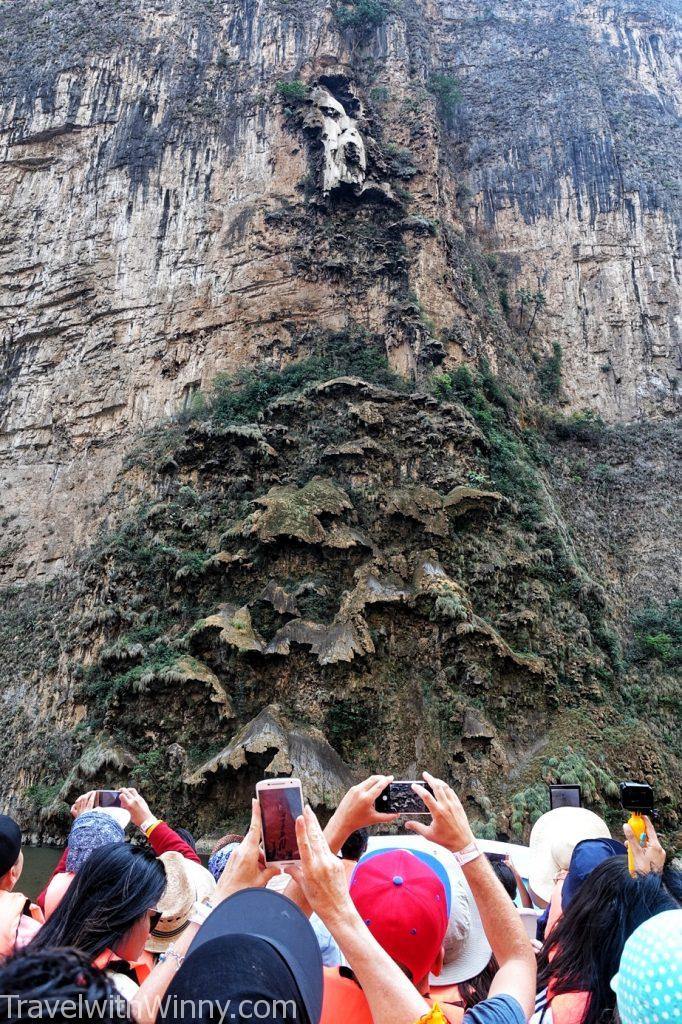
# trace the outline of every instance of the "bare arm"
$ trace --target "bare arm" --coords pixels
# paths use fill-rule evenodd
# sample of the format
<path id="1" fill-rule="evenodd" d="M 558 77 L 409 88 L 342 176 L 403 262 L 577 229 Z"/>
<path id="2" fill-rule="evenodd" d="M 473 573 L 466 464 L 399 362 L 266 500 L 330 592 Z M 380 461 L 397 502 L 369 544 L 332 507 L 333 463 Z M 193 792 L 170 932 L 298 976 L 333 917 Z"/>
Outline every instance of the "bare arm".
<path id="1" fill-rule="evenodd" d="M 131 1017 L 139 1024 L 155 1024 L 161 1003 L 172 980 L 179 966 L 178 962 L 174 957 L 170 957 L 163 962 L 159 962 L 153 969 L 138 990 L 130 1005 Z M 174 951 L 180 959 L 184 957 L 199 929 L 200 925 L 190 923 L 184 931 L 178 941 L 173 944 Z"/>
<path id="2" fill-rule="evenodd" d="M 528 1016 L 533 1012 L 536 989 L 536 967 L 535 956 L 518 913 L 491 867 L 486 857 L 482 855 L 462 867 L 474 896 L 486 934 L 500 968 L 491 983 L 489 996 L 507 994 L 516 998 Z"/>
<path id="3" fill-rule="evenodd" d="M 474 896 L 486 934 L 500 967 L 491 984 L 490 997 L 505 994 L 517 999 L 528 1018 L 533 1011 L 536 989 L 536 966 L 534 954 L 518 912 L 483 854 L 463 865 L 463 870 Z M 424 773 L 424 777 L 433 789 L 433 795 L 422 786 L 414 786 L 432 814 L 432 822 L 428 825 L 421 822 L 407 822 L 405 827 L 454 852 L 459 852 L 475 842 L 465 811 L 453 790 L 443 781 Z"/>
<path id="4" fill-rule="evenodd" d="M 388 784 L 393 780 L 393 776 L 374 775 L 348 790 L 324 830 L 324 836 L 332 853 L 338 854 L 345 841 L 357 829 L 376 824 L 385 824 L 394 821 L 398 814 L 387 814 L 376 811 L 374 804 L 377 798 Z M 308 917 L 312 913 L 312 909 L 307 901 L 300 885 L 293 878 L 285 890 L 286 896 L 296 903 Z"/>
<path id="5" fill-rule="evenodd" d="M 367 999 L 371 1011 L 373 1024 L 413 1024 L 429 1011 L 430 1007 L 402 971 L 377 942 L 355 910 L 352 915 L 348 913 L 328 918 L 325 923 L 344 954 Z"/>
<path id="6" fill-rule="evenodd" d="M 627 847 L 631 850 L 636 873 L 640 875 L 645 875 L 651 873 L 661 874 L 665 868 L 666 854 L 661 845 L 654 827 L 649 817 L 643 816 L 646 828 L 646 834 L 643 845 L 634 834 L 628 823 L 623 826 Z"/>
<path id="7" fill-rule="evenodd" d="M 257 801 L 253 799 L 251 824 L 245 839 L 230 857 L 209 905 L 213 907 L 241 889 L 263 886 L 278 870 L 265 867 L 260 858 L 261 824 L 260 808 Z M 140 987 L 131 1004 L 131 1013 L 137 1024 L 152 1024 L 156 1021 L 160 1005 L 179 966 L 178 959 L 174 956 L 157 964 Z M 201 925 L 190 923 L 184 931 L 178 941 L 173 944 L 173 951 L 182 961 Z"/>
<path id="8" fill-rule="evenodd" d="M 301 867 L 294 869 L 308 901 L 326 925 L 344 953 L 367 999 L 374 1024 L 413 1024 L 429 1011 L 430 1007 L 401 970 L 376 941 L 356 910 L 350 898 L 344 869 L 340 861 L 332 853 L 312 810 L 306 806 L 304 816 L 297 818 L 296 829 L 301 861 Z"/>

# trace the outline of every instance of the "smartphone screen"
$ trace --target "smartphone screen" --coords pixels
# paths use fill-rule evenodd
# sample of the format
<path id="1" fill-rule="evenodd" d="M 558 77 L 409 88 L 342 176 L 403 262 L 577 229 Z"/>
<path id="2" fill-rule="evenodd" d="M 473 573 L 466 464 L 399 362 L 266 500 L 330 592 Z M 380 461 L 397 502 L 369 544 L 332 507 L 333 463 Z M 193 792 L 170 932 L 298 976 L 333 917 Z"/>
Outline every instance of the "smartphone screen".
<path id="1" fill-rule="evenodd" d="M 581 789 L 580 785 L 564 784 L 566 785 L 550 785 L 550 807 L 552 810 L 560 807 L 581 807 Z"/>
<path id="2" fill-rule="evenodd" d="M 119 791 L 106 790 L 102 790 L 98 792 L 96 802 L 97 806 L 104 808 L 121 807 Z"/>
<path id="3" fill-rule="evenodd" d="M 284 787 L 260 788 L 257 793 L 261 809 L 263 841 L 265 860 L 269 863 L 280 861 L 292 861 L 300 859 L 295 830 L 295 820 L 303 813 L 302 794 L 299 786 L 282 786 Z"/>
<path id="4" fill-rule="evenodd" d="M 414 783 L 410 781 L 391 782 L 375 801 L 375 807 L 379 812 L 419 815 L 426 815 L 431 814 L 423 801 L 411 788 Z M 426 783 L 422 781 L 417 783 L 431 792 L 431 788 Z"/>

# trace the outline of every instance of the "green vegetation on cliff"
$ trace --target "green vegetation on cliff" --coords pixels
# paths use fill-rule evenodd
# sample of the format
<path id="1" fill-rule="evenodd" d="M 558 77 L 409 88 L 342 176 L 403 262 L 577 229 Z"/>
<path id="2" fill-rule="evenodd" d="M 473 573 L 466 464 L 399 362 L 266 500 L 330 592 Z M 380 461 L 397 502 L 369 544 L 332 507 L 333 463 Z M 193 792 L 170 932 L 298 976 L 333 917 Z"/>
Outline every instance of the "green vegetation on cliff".
<path id="1" fill-rule="evenodd" d="M 110 508 L 109 525 L 81 556 L 72 609 L 50 667 L 60 665 L 85 712 L 48 776 L 28 796 L 48 819 L 86 772 L 65 762 L 81 751 L 90 783 L 111 781 L 114 762 L 154 789 L 156 799 L 204 831 L 239 815 L 243 792 L 279 748 L 242 758 L 230 753 L 239 735 L 271 707 L 311 738 L 319 732 L 354 771 L 405 770 L 415 756 L 456 782 L 483 834 L 521 835 L 545 807 L 548 781 L 580 781 L 589 804 L 602 812 L 615 808 L 614 777 L 642 764 L 629 739 L 639 728 L 634 665 L 626 666 L 599 588 L 577 558 L 547 486 L 550 455 L 540 427 L 521 426 L 529 411 L 483 364 L 432 375 L 412 388 L 392 373 L 377 341 L 358 328 L 301 339 L 301 358 L 282 370 L 262 368 L 218 380 L 178 418 L 140 437 Z M 639 649 L 669 665 L 675 643 L 674 608 L 641 616 Z M 671 705 L 660 704 L 660 725 L 650 725 L 651 747 L 672 726 Z M 35 596 L 31 613 L 44 629 L 48 606 Z M 672 792 L 662 792 L 661 806 L 673 826 Z M 217 756 L 229 766 L 209 767 Z"/>

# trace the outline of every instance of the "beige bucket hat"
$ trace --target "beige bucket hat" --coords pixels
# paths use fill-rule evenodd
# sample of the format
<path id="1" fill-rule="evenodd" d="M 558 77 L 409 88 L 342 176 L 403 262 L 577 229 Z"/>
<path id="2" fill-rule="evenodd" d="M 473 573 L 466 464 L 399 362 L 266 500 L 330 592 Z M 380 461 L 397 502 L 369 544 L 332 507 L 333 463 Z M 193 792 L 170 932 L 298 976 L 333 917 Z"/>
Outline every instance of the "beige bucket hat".
<path id="1" fill-rule="evenodd" d="M 532 828 L 529 844 L 530 856 L 529 884 L 534 893 L 544 901 L 550 902 L 558 872 L 568 870 L 574 848 L 581 841 L 591 839 L 610 838 L 610 830 L 604 821 L 595 813 L 585 808 L 573 807 L 558 807 L 542 815 Z"/>
<path id="2" fill-rule="evenodd" d="M 216 884 L 210 872 L 201 865 L 184 857 L 179 852 L 171 851 L 161 855 L 159 859 L 164 864 L 167 882 L 165 891 L 156 908 L 162 915 L 157 925 L 150 935 L 145 947 L 150 953 L 163 953 L 173 941 L 177 940 L 187 926 L 195 902 L 201 901 L 215 892 Z"/>
<path id="3" fill-rule="evenodd" d="M 452 864 L 448 863 L 448 872 L 451 888 L 451 904 L 448 928 L 443 942 L 444 956 L 443 966 L 440 975 L 430 975 L 430 985 L 435 986 L 446 986 L 458 984 L 477 976 L 487 965 L 492 954 L 474 897 L 461 869 L 452 858 Z"/>

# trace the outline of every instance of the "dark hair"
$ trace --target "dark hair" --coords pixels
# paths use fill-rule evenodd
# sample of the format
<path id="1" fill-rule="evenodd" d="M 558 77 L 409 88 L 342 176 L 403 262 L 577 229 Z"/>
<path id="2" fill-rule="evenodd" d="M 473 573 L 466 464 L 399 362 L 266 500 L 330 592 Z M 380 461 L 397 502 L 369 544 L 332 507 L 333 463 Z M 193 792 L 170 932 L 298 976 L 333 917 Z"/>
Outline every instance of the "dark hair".
<path id="1" fill-rule="evenodd" d="M 196 853 L 196 841 L 190 831 L 182 827 L 177 827 L 175 830 L 178 836 Z"/>
<path id="2" fill-rule="evenodd" d="M 460 999 L 459 1005 L 463 1005 L 465 1012 L 488 998 L 490 987 L 499 967 L 495 957 L 491 955 L 489 962 L 478 975 L 463 982 L 459 982 L 457 986 Z"/>
<path id="3" fill-rule="evenodd" d="M 163 863 L 147 851 L 133 848 L 125 843 L 115 843 L 95 849 L 75 877 L 57 908 L 32 941 L 29 948 L 44 948 L 54 946 L 73 946 L 93 960 L 106 949 L 112 949 L 146 912 L 157 905 L 165 889 L 166 879 Z"/>
<path id="4" fill-rule="evenodd" d="M 582 1024 L 596 1024 L 610 1018 L 615 1006 L 615 995 L 609 984 L 617 971 L 625 942 L 640 924 L 657 914 L 680 906 L 671 889 L 666 883 L 668 873 L 631 877 L 625 856 L 610 857 L 591 872 L 548 937 L 538 959 L 538 991 L 544 990 L 551 980 L 553 996 L 569 992 L 587 992 L 591 996 Z"/>
<path id="5" fill-rule="evenodd" d="M 369 834 L 367 828 L 360 828 L 352 833 L 346 840 L 341 848 L 341 858 L 348 860 L 358 861 L 367 849 Z"/>
<path id="6" fill-rule="evenodd" d="M 516 899 L 518 890 L 516 881 L 513 872 L 509 866 L 502 861 L 492 860 L 490 865 L 497 877 L 512 900 Z"/>
<path id="7" fill-rule="evenodd" d="M 0 964 L 0 997 L 13 997 L 0 999 L 0 1021 L 19 1021 L 26 1020 L 25 1013 L 16 1005 L 15 1000 L 31 1001 L 31 1007 L 40 1008 L 40 1019 L 48 1018 L 58 1024 L 67 1019 L 73 1020 L 73 1007 L 93 1007 L 92 1017 L 102 1024 L 131 1020 L 127 1001 L 120 996 L 107 973 L 91 965 L 88 956 L 73 949 L 35 949 L 29 948 L 18 952 Z M 60 1006 L 65 1010 L 69 1007 L 69 1018 L 57 1011 Z M 33 1011 L 30 1016 L 38 1016 Z"/>

